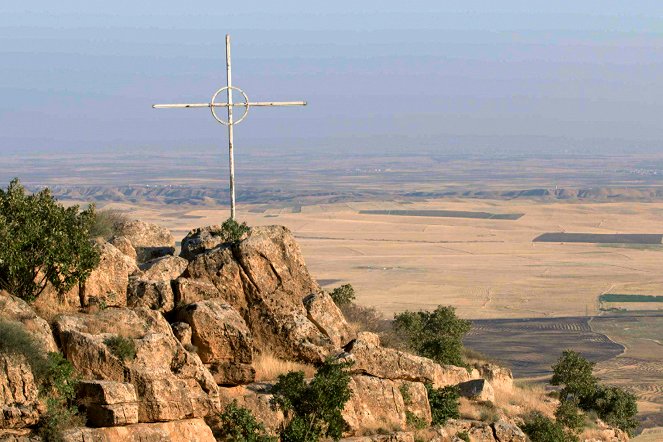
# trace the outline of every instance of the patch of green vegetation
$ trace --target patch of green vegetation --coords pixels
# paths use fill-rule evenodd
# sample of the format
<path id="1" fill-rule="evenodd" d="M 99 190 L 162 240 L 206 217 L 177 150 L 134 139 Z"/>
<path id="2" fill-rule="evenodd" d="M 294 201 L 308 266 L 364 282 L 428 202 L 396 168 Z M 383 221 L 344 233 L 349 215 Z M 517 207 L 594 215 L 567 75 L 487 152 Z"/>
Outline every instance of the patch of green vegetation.
<path id="1" fill-rule="evenodd" d="M 356 298 L 355 291 L 351 284 L 345 284 L 340 286 L 333 289 L 330 293 L 330 295 L 334 302 L 338 307 L 342 307 L 350 304 L 354 302 Z"/>
<path id="2" fill-rule="evenodd" d="M 104 339 L 104 343 L 109 349 L 111 353 L 123 361 L 129 360 L 133 360 L 136 355 L 136 349 L 134 341 L 132 339 L 119 336 L 115 336 Z"/>
<path id="3" fill-rule="evenodd" d="M 427 427 L 426 421 L 409 410 L 406 410 L 405 413 L 407 426 L 412 429 L 419 430 L 423 429 Z"/>
<path id="4" fill-rule="evenodd" d="M 61 295 L 86 279 L 99 262 L 99 251 L 89 239 L 90 231 L 95 219 L 94 205 L 81 212 L 78 206 L 64 207 L 55 200 L 48 189 L 28 195 L 18 179 L 13 179 L 5 191 L 0 189 L 0 269 L 0 288 L 28 301 L 35 300 L 50 283 Z"/>
<path id="5" fill-rule="evenodd" d="M 448 419 L 456 419 L 460 417 L 459 407 L 460 391 L 459 386 L 448 386 L 443 388 L 435 389 L 430 384 L 426 384 L 427 393 L 431 409 L 432 421 L 432 425 L 444 425 Z"/>
<path id="6" fill-rule="evenodd" d="M 351 393 L 349 386 L 350 378 L 349 368 L 351 363 L 327 360 L 320 366 L 311 382 L 306 382 L 303 371 L 291 372 L 280 376 L 272 391 L 273 397 L 272 402 L 282 410 L 288 419 L 286 424 L 281 431 L 281 440 L 285 442 L 316 442 L 325 437 L 338 441 L 347 425 L 341 414 L 345 404 L 350 399 Z"/>
<path id="7" fill-rule="evenodd" d="M 469 434 L 465 431 L 461 431 L 457 433 L 456 436 L 457 437 L 462 440 L 466 442 L 471 442 L 471 440 Z"/>
<path id="8" fill-rule="evenodd" d="M 586 412 L 593 411 L 605 422 L 621 429 L 632 435 L 638 424 L 635 418 L 637 414 L 637 403 L 634 395 L 618 387 L 601 385 L 593 374 L 594 363 L 588 361 L 579 354 L 567 349 L 553 367 L 552 385 L 562 385 L 563 387 L 560 393 L 560 405 L 557 411 L 559 415 L 560 425 L 567 420 L 572 430 L 579 424 L 579 418 L 573 415 L 574 411 L 571 405 L 564 403 L 569 402 Z"/>
<path id="9" fill-rule="evenodd" d="M 663 296 L 651 295 L 625 294 L 603 294 L 599 296 L 599 302 L 620 302 L 624 303 L 635 302 L 640 302 L 644 303 L 651 302 L 663 302 Z"/>
<path id="10" fill-rule="evenodd" d="M 239 242 L 245 234 L 247 234 L 250 230 L 246 222 L 238 223 L 235 219 L 229 218 L 221 225 L 221 235 L 224 242 L 235 243 Z"/>
<path id="11" fill-rule="evenodd" d="M 128 220 L 128 216 L 117 210 L 107 209 L 109 210 L 100 210 L 95 213 L 94 221 L 90 229 L 89 234 L 91 238 L 101 238 L 105 240 L 108 240 L 119 233 L 119 226 Z"/>
<path id="12" fill-rule="evenodd" d="M 257 421 L 249 409 L 238 406 L 237 401 L 235 400 L 226 406 L 222 414 L 219 415 L 219 424 L 215 430 L 214 436 L 217 441 L 230 442 L 277 442 L 277 438 L 268 434 L 263 424 Z"/>
<path id="13" fill-rule="evenodd" d="M 432 312 L 421 311 L 417 312 L 407 311 L 394 316 L 394 330 L 403 336 L 409 348 L 418 355 L 429 358 L 441 364 L 449 364 L 459 366 L 465 366 L 462 358 L 463 350 L 462 338 L 470 331 L 471 322 L 457 317 L 454 308 L 449 306 L 439 306 Z"/>
<path id="14" fill-rule="evenodd" d="M 565 431 L 564 427 L 559 423 L 538 412 L 534 412 L 525 417 L 524 422 L 521 428 L 529 437 L 532 442 L 575 442 L 579 439 L 572 433 Z"/>

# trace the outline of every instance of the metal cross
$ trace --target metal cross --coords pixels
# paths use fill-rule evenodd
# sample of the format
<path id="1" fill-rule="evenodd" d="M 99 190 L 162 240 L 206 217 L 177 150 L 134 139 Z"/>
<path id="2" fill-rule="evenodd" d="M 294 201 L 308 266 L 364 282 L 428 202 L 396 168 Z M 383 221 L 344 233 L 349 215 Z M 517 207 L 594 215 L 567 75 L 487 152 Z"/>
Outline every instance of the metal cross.
<path id="1" fill-rule="evenodd" d="M 233 127 L 245 119 L 251 106 L 260 107 L 289 106 L 304 106 L 308 103 L 304 101 L 280 102 L 250 102 L 246 93 L 238 87 L 232 86 L 231 69 L 230 40 L 230 36 L 226 34 L 226 56 L 227 78 L 227 85 L 217 90 L 213 95 L 209 103 L 171 104 L 156 104 L 151 107 L 158 109 L 187 108 L 210 108 L 213 116 L 215 120 L 228 128 L 229 157 L 230 179 L 230 215 L 231 219 L 235 219 L 235 188 L 234 165 L 233 142 Z M 244 107 L 243 115 L 238 120 L 233 120 L 233 107 Z M 227 108 L 227 121 L 218 116 L 214 108 L 223 107 Z M 244 101 L 240 103 L 233 103 L 232 90 L 239 92 L 242 96 Z M 217 96 L 226 90 L 227 103 L 216 103 Z"/>

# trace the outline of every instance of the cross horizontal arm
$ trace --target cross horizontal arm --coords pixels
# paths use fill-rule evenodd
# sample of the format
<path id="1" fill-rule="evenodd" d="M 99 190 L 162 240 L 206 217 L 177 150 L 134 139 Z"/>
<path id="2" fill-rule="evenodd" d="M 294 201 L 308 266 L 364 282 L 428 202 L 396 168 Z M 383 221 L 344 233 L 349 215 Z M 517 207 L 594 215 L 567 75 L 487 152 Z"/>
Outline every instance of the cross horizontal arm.
<path id="1" fill-rule="evenodd" d="M 302 101 L 294 101 L 290 102 L 265 102 L 233 103 L 229 105 L 228 103 L 201 103 L 179 104 L 156 104 L 151 107 L 158 109 L 190 108 L 226 107 L 230 106 L 235 107 L 246 107 L 247 105 L 251 107 L 260 107 L 283 106 L 306 106 L 308 102 Z"/>

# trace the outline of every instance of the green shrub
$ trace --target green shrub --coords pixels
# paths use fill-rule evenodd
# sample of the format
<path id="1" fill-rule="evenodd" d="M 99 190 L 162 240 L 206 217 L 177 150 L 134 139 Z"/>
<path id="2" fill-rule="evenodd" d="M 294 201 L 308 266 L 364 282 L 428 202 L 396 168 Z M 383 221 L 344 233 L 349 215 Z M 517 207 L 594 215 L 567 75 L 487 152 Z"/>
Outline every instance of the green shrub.
<path id="1" fill-rule="evenodd" d="M 27 194 L 16 178 L 9 185 L 6 191 L 0 189 L 0 270 L 0 287 L 25 300 L 32 300 L 41 294 L 49 282 L 60 293 L 64 293 L 85 279 L 99 262 L 99 252 L 89 239 L 89 233 L 95 217 L 93 205 L 80 213 L 78 205 L 66 208 L 56 202 L 48 189 L 32 194 Z"/>
<path id="2" fill-rule="evenodd" d="M 461 431 L 457 433 L 456 436 L 457 437 L 462 440 L 466 442 L 471 442 L 469 434 L 465 431 Z"/>
<path id="3" fill-rule="evenodd" d="M 136 355 L 136 350 L 134 340 L 120 336 L 114 336 L 105 339 L 104 344 L 108 347 L 112 354 L 124 361 L 129 360 L 133 360 Z"/>
<path id="4" fill-rule="evenodd" d="M 637 407 L 636 397 L 632 394 L 616 386 L 600 386 L 594 397 L 594 401 L 593 408 L 601 419 L 608 424 L 619 428 L 632 435 L 634 430 L 638 427 L 638 422 L 635 418 L 638 412 Z"/>
<path id="5" fill-rule="evenodd" d="M 441 364 L 450 364 L 464 367 L 462 356 L 463 349 L 462 338 L 470 329 L 471 325 L 469 321 L 458 318 L 453 307 L 438 306 L 433 312 L 420 311 L 416 312 L 405 312 L 395 315 L 394 326 L 396 332 L 403 335 L 410 349 L 420 356 L 427 357 Z"/>
<path id="6" fill-rule="evenodd" d="M 585 421 L 585 417 L 578 407 L 574 400 L 562 400 L 555 411 L 555 417 L 558 423 L 559 423 L 568 429 L 574 432 L 578 432 L 584 427 Z"/>
<path id="7" fill-rule="evenodd" d="M 44 378 L 47 368 L 47 360 L 42 349 L 38 346 L 34 339 L 25 329 L 22 323 L 7 321 L 0 318 L 0 353 L 7 355 L 23 355 L 30 366 L 35 377 L 39 381 Z"/>
<path id="8" fill-rule="evenodd" d="M 426 421 L 409 410 L 406 410 L 405 413 L 407 426 L 412 429 L 419 430 L 423 429 L 427 427 Z"/>
<path id="9" fill-rule="evenodd" d="M 46 398 L 47 411 L 39 423 L 39 435 L 46 441 L 59 442 L 63 440 L 63 432 L 67 429 L 84 425 L 84 419 L 79 415 L 79 411 L 75 404 L 76 389 L 78 384 L 78 380 L 73 365 L 59 353 L 53 352 L 48 354 L 47 368 L 44 379 L 41 385 L 41 395 Z"/>
<path id="10" fill-rule="evenodd" d="M 117 210 L 108 209 L 106 210 L 102 210 L 95 212 L 94 222 L 90 228 L 89 234 L 90 238 L 100 238 L 107 240 L 119 234 L 119 226 L 128 220 L 128 216 Z"/>
<path id="11" fill-rule="evenodd" d="M 239 242 L 244 234 L 248 233 L 250 229 L 245 221 L 240 224 L 235 220 L 229 217 L 221 226 L 221 233 L 223 241 L 233 243 Z"/>
<path id="12" fill-rule="evenodd" d="M 285 415 L 290 419 L 288 424 L 281 430 L 281 440 L 285 442 L 314 442 L 326 437 L 339 440 L 346 425 L 341 413 L 345 404 L 349 399 L 351 394 L 349 387 L 350 375 L 348 369 L 351 364 L 327 360 L 321 366 L 312 380 L 308 384 L 304 378 L 304 373 L 300 371 L 280 375 L 272 391 L 273 395 L 273 403 L 282 409 Z"/>
<path id="13" fill-rule="evenodd" d="M 444 425 L 448 419 L 456 419 L 460 417 L 459 406 L 460 390 L 458 386 L 449 386 L 438 389 L 433 388 L 429 383 L 426 386 L 428 398 L 431 407 L 432 423 L 434 425 Z"/>
<path id="14" fill-rule="evenodd" d="M 565 431 L 563 426 L 538 412 L 535 412 L 525 417 L 525 421 L 521 428 L 529 437 L 532 442 L 567 442 L 578 441 L 578 437 L 569 432 Z"/>
<path id="15" fill-rule="evenodd" d="M 335 304 L 340 307 L 348 305 L 354 302 L 356 298 L 354 288 L 349 284 L 344 284 L 332 290 L 330 294 Z"/>
<path id="16" fill-rule="evenodd" d="M 214 435 L 218 441 L 231 442 L 277 442 L 277 437 L 269 436 L 263 424 L 256 421 L 250 410 L 237 405 L 237 401 L 233 401 L 231 404 L 227 405 L 223 412 L 219 417 L 220 421 L 218 427 Z"/>
<path id="17" fill-rule="evenodd" d="M 571 350 L 565 350 L 556 363 L 552 366 L 553 374 L 551 381 L 551 385 L 564 385 L 560 393 L 560 399 L 565 400 L 569 395 L 574 398 L 581 408 L 585 409 L 591 405 L 592 399 L 598 387 L 597 378 L 594 377 L 592 373 L 595 364 L 589 361 L 576 352 Z"/>

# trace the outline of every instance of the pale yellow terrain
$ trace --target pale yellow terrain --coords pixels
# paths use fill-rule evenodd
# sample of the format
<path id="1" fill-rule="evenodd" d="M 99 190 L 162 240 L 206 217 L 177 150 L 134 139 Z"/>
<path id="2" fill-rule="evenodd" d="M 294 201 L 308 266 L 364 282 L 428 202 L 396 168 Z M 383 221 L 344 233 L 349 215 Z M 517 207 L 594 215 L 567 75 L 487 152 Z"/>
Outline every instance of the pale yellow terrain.
<path id="1" fill-rule="evenodd" d="M 532 239 L 545 232 L 623 233 L 663 233 L 663 203 L 544 203 L 525 200 L 504 201 L 486 200 L 435 200 L 426 203 L 404 204 L 384 202 L 364 202 L 303 207 L 301 213 L 292 213 L 291 209 L 270 209 L 263 213 L 250 213 L 252 207 L 240 206 L 238 218 L 252 225 L 283 224 L 295 233 L 311 271 L 323 284 L 332 279 L 330 286 L 348 282 L 357 289 L 359 303 L 375 306 L 388 315 L 404 310 L 429 309 L 441 304 L 456 306 L 461 316 L 473 319 L 594 315 L 598 313 L 598 296 L 603 293 L 663 294 L 663 246 L 611 246 L 592 244 L 533 243 Z M 191 228 L 222 222 L 227 216 L 227 209 L 173 209 L 169 207 L 110 205 L 118 209 L 131 210 L 131 216 L 159 223 L 171 229 L 179 239 Z M 359 209 L 398 209 L 478 210 L 496 213 L 525 213 L 519 220 L 468 219 L 358 214 Z"/>

